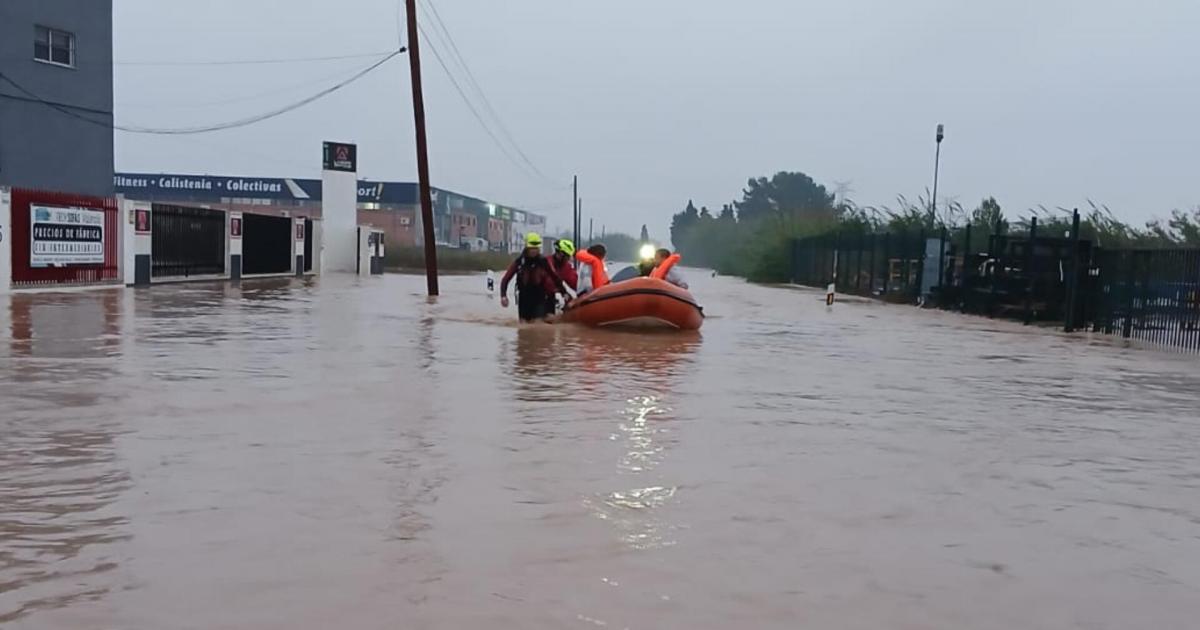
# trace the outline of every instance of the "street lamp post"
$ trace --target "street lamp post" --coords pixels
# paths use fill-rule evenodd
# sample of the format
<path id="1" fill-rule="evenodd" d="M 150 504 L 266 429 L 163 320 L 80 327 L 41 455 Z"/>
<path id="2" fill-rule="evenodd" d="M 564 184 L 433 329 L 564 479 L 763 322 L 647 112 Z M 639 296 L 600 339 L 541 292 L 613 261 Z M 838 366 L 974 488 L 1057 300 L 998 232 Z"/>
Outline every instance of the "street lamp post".
<path id="1" fill-rule="evenodd" d="M 940 159 L 940 146 L 944 138 L 944 125 L 939 123 L 936 128 L 935 166 L 933 184 L 932 195 L 930 201 L 930 218 L 929 222 L 931 229 L 936 221 L 936 205 Z"/>

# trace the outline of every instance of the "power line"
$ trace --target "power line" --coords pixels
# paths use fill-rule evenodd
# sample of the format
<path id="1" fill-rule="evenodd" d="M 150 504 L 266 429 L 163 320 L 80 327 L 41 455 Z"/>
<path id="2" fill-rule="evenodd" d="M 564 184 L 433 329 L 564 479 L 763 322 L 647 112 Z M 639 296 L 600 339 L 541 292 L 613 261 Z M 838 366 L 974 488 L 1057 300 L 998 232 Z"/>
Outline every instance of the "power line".
<path id="1" fill-rule="evenodd" d="M 344 69 L 336 74 L 327 74 L 315 79 L 278 87 L 271 90 L 251 93 L 229 98 L 206 101 L 189 100 L 185 102 L 172 101 L 144 102 L 121 102 L 115 104 L 119 107 L 184 109 L 193 109 L 249 101 L 268 96 L 274 96 L 285 92 L 289 92 L 324 84 L 336 79 L 340 79 L 346 76 L 348 72 Z"/>
<path id="2" fill-rule="evenodd" d="M 432 13 L 434 25 L 439 28 L 449 46 L 450 55 L 464 71 L 466 77 L 465 81 L 479 96 L 484 108 L 496 124 L 500 131 L 523 161 L 540 177 L 549 181 L 550 180 L 529 158 L 521 148 L 498 114 L 480 85 L 460 51 L 439 12 L 433 0 L 425 0 L 424 4 L 428 5 L 429 9 Z"/>
<path id="3" fill-rule="evenodd" d="M 531 174 L 500 140 L 480 114 L 451 71 L 422 25 L 418 22 L 418 28 L 421 35 L 428 45 L 435 58 L 471 113 L 506 158 L 526 174 Z"/>
<path id="4" fill-rule="evenodd" d="M 109 121 L 97 120 L 77 113 L 68 107 L 42 98 L 1 72 L 0 79 L 9 84 L 27 96 L 41 104 L 70 117 L 95 125 L 132 133 L 163 135 L 186 135 L 213 132 L 242 127 L 274 118 L 297 109 L 320 99 L 341 89 L 362 78 L 391 59 L 405 51 L 402 47 L 350 77 L 332 86 L 291 104 L 260 114 L 220 124 L 203 126 L 176 128 L 160 128 L 118 125 Z"/>
<path id="5" fill-rule="evenodd" d="M 116 61 L 113 65 L 124 66 L 217 66 L 240 65 L 260 65 L 317 62 L 328 61 L 380 57 L 391 54 L 392 51 L 382 51 L 381 52 L 328 56 L 260 59 L 191 61 Z"/>
<path id="6" fill-rule="evenodd" d="M 85 112 L 105 116 L 110 116 L 114 113 L 110 110 L 105 110 L 93 108 L 26 96 L 22 96 L 0 92 L 0 98 L 24 102 L 66 108 L 74 111 Z M 0 75 L 0 78 L 7 79 Z"/>

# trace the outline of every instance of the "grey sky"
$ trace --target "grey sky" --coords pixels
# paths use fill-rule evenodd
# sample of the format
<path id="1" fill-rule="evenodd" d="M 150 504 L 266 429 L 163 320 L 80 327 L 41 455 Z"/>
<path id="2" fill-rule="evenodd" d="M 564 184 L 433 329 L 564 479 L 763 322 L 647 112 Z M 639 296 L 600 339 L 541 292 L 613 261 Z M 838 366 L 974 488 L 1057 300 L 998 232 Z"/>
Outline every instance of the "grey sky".
<path id="1" fill-rule="evenodd" d="M 645 221 L 658 236 L 688 198 L 715 208 L 737 196 L 747 177 L 800 169 L 825 184 L 849 180 L 859 204 L 891 204 L 898 193 L 914 198 L 931 184 L 934 124 L 947 124 L 940 194 L 969 206 L 994 194 L 1011 217 L 1036 204 L 1082 207 L 1088 198 L 1108 204 L 1120 217 L 1138 222 L 1200 203 L 1195 177 L 1200 133 L 1200 46 L 1194 38 L 1200 7 L 1194 0 L 992 0 L 848 0 L 816 2 L 797 0 L 605 0 L 434 0 L 463 55 L 524 152 L 559 186 L 530 177 L 503 157 L 460 100 L 423 42 L 433 181 L 442 187 L 549 213 L 552 225 L 569 225 L 569 175 L 579 173 L 586 212 L 612 228 L 633 232 Z M 317 104 L 253 127 L 199 136 L 175 137 L 117 135 L 117 166 L 122 169 L 316 177 L 321 139 L 357 141 L 363 177 L 415 180 L 407 59 L 400 56 L 376 73 Z M 397 45 L 396 1 L 211 0 L 204 6 L 158 0 L 115 0 L 115 55 L 118 61 L 234 59 L 334 55 L 387 50 Z M 117 67 L 117 121 L 126 124 L 176 126 L 224 121 L 271 109 L 314 92 L 370 63 L 368 59 L 284 65 L 180 67 Z"/>

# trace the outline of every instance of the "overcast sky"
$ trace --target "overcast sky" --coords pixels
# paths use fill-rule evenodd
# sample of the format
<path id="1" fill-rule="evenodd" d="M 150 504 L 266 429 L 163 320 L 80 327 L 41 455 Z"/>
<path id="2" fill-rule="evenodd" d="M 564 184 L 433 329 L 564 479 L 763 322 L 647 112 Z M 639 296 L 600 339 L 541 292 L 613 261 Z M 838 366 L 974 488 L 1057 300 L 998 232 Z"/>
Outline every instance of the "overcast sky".
<path id="1" fill-rule="evenodd" d="M 1012 218 L 1034 205 L 1083 206 L 1088 198 L 1109 205 L 1122 218 L 1139 222 L 1200 203 L 1200 45 L 1195 38 L 1200 6 L 1195 0 L 845 0 L 813 2 L 802 0 L 433 0 L 460 51 L 514 139 L 551 182 L 530 174 L 501 154 L 457 94 L 422 41 L 433 184 L 441 187 L 550 214 L 552 225 L 570 225 L 570 176 L 578 172 L 585 213 L 608 227 L 636 233 L 643 221 L 659 236 L 689 198 L 714 208 L 738 196 L 747 178 L 783 170 L 802 170 L 824 184 L 851 181 L 850 198 L 864 205 L 891 204 L 899 193 L 914 198 L 931 185 L 935 124 L 947 124 L 939 196 L 970 206 L 993 194 Z M 318 177 L 320 141 L 328 139 L 358 142 L 361 177 L 390 180 L 416 180 L 407 58 L 401 56 L 339 93 L 290 114 L 246 128 L 194 137 L 117 135 L 117 165 L 120 170 Z M 345 55 L 390 50 L 398 45 L 396 0 L 348 0 L 306 4 L 291 0 L 210 0 L 202 5 L 158 0 L 113 0 L 117 62 L 234 60 Z M 117 120 L 124 124 L 171 127 L 223 122 L 273 109 L 326 88 L 372 62 L 361 59 L 266 65 L 166 66 L 119 65 L 116 72 Z"/>

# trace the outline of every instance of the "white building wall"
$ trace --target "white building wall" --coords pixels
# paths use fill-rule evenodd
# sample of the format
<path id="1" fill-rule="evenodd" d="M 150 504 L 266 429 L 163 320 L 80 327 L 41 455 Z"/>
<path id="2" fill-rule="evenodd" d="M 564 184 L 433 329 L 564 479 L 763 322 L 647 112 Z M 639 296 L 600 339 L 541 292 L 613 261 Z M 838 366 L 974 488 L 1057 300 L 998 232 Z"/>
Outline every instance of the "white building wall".
<path id="1" fill-rule="evenodd" d="M 11 196 L 9 189 L 0 187 L 0 295 L 10 291 L 12 278 L 12 260 L 11 245 L 12 241 Z"/>
<path id="2" fill-rule="evenodd" d="M 355 272 L 357 265 L 357 181 L 356 174 L 352 172 L 333 171 L 325 170 L 322 176 L 323 259 L 319 264 L 323 272 Z"/>

